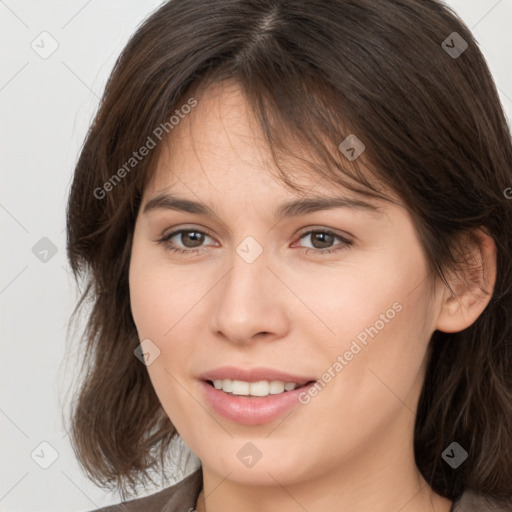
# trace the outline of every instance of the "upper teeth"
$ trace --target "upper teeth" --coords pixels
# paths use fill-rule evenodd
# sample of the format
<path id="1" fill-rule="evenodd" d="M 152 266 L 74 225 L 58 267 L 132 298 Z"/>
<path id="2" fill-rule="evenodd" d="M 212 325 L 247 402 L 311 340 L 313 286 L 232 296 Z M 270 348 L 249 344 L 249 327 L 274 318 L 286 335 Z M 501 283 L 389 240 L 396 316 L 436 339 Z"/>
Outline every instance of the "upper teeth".
<path id="1" fill-rule="evenodd" d="M 249 382 L 227 379 L 215 379 L 213 382 L 215 388 L 234 395 L 259 396 L 263 397 L 272 394 L 278 394 L 287 391 L 293 390 L 299 385 L 292 382 L 285 382 L 276 380 L 270 381 L 264 380 L 256 382 Z"/>

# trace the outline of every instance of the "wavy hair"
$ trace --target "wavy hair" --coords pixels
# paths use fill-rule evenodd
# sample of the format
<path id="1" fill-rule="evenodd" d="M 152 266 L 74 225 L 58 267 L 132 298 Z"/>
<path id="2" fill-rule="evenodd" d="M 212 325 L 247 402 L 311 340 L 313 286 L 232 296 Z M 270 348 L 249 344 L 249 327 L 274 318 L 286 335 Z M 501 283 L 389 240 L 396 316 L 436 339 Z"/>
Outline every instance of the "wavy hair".
<path id="1" fill-rule="evenodd" d="M 83 363 L 71 414 L 71 442 L 81 466 L 95 483 L 125 492 L 147 477 L 150 469 L 162 468 L 169 445 L 178 433 L 161 407 L 144 365 L 133 354 L 139 343 L 130 308 L 128 274 L 134 225 L 144 188 L 152 176 L 163 144 L 158 144 L 133 166 L 125 167 L 136 150 L 157 139 L 158 126 L 171 134 L 170 117 L 206 85 L 227 80 L 237 81 L 265 133 L 278 173 L 287 185 L 297 188 L 279 164 L 279 157 L 294 148 L 304 148 L 316 163 L 308 162 L 320 177 L 372 196 L 385 197 L 378 184 L 390 186 L 410 212 L 430 269 L 448 285 L 447 272 L 462 270 L 469 280 L 475 275 L 467 260 L 466 240 L 479 227 L 491 235 L 497 247 L 497 278 L 488 306 L 473 324 L 459 333 L 434 332 L 429 344 L 426 375 L 417 410 L 414 437 L 415 463 L 435 492 L 454 500 L 466 489 L 497 499 L 512 499 L 512 147 L 511 134 L 490 71 L 469 28 L 446 6 L 437 0 L 172 0 L 159 7 L 135 32 L 117 60 L 78 159 L 67 203 L 67 254 L 75 279 L 85 286 L 72 318 L 88 304 L 87 323 L 80 339 Z M 455 440 L 468 452 L 468 460 L 455 470 L 441 460 L 442 451 Z M 356 134 L 366 147 L 362 157 L 350 162 L 337 147 L 350 134 Z M 449 48 L 463 50 L 461 39 L 468 47 L 457 56 Z"/>

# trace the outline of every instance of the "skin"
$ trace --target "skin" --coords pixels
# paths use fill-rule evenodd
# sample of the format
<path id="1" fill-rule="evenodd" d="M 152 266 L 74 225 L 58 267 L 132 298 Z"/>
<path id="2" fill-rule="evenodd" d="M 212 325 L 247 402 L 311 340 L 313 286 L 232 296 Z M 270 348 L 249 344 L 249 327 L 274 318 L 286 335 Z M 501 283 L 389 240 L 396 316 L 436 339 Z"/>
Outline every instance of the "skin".
<path id="1" fill-rule="evenodd" d="M 154 179 L 146 188 L 135 227 L 129 278 L 132 311 L 140 339 L 150 338 L 161 354 L 146 368 L 160 402 L 185 442 L 202 462 L 204 479 L 197 509 L 212 512 L 231 510 L 246 511 L 316 512 L 341 509 L 345 512 L 433 511 L 448 512 L 452 502 L 431 491 L 414 463 L 413 444 L 414 416 L 424 377 L 426 348 L 434 329 L 458 331 L 472 324 L 489 301 L 462 289 L 455 300 L 439 279 L 431 291 L 426 262 L 411 217 L 403 206 L 381 202 L 382 213 L 339 207 L 275 221 L 272 214 L 279 204 L 301 196 L 269 173 L 268 148 L 236 84 L 225 83 L 208 88 L 198 98 L 198 105 L 171 133 L 171 147 L 162 153 Z M 397 302 L 403 307 L 353 359 L 306 405 L 297 405 L 289 415 L 263 425 L 245 426 L 219 416 L 203 399 L 197 375 L 227 364 L 243 367 L 266 366 L 320 379 L 354 339 Z M 171 191 L 180 196 L 205 203 L 216 213 L 208 216 L 163 209 L 143 213 L 146 202 L 158 194 Z M 175 254 L 156 241 L 162 236 L 184 228 L 206 232 L 199 254 Z M 351 192 L 322 180 L 290 156 L 285 169 L 293 169 L 296 182 L 312 187 L 308 194 L 356 196 Z M 332 230 L 354 243 L 330 254 L 306 253 L 306 248 L 327 251 L 343 243 L 335 237 L 322 244 L 311 235 L 301 236 L 311 228 Z M 250 265 L 237 254 L 236 247 L 249 235 L 263 247 L 263 253 Z M 242 464 L 236 454 L 249 440 L 262 452 L 262 457 L 251 469 Z M 198 245 L 188 233 L 174 236 L 166 245 L 190 250 Z M 482 253 L 492 271 L 494 244 L 483 237 Z"/>

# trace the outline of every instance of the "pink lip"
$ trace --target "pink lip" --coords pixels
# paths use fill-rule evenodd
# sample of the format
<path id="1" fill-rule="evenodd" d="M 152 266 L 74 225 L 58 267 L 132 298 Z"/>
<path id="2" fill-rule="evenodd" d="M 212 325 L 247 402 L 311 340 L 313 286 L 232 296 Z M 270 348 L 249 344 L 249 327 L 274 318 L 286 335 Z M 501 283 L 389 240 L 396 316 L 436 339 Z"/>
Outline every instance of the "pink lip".
<path id="1" fill-rule="evenodd" d="M 250 369 L 243 369 L 230 366 L 226 366 L 203 373 L 197 377 L 204 381 L 213 381 L 217 379 L 224 379 L 239 380 L 247 382 L 257 382 L 263 380 L 277 380 L 285 382 L 293 382 L 300 386 L 308 382 L 316 380 L 316 377 L 299 376 L 280 371 L 262 367 L 258 367 Z"/>
<path id="2" fill-rule="evenodd" d="M 309 387 L 315 384 L 317 378 L 302 376 L 262 367 L 247 369 L 238 368 L 231 366 L 226 366 L 203 373 L 198 377 L 201 381 L 202 391 L 207 402 L 217 413 L 237 423 L 250 426 L 267 423 L 281 416 L 291 408 L 299 403 L 299 395 L 307 391 Z M 264 397 L 257 397 L 235 396 L 216 389 L 211 383 L 217 379 L 224 379 L 239 380 L 247 382 L 257 382 L 263 380 L 271 381 L 276 380 L 295 383 L 301 387 L 294 390 Z"/>
<path id="3" fill-rule="evenodd" d="M 291 408 L 299 404 L 299 394 L 307 392 L 310 387 L 315 385 L 316 381 L 292 391 L 284 391 L 283 393 L 261 397 L 234 396 L 217 389 L 207 381 L 201 381 L 200 384 L 206 401 L 216 412 L 227 418 L 240 424 L 250 426 L 264 424 L 274 420 L 281 416 Z M 274 380 L 285 380 L 293 383 L 293 379 L 288 380 L 279 378 Z"/>

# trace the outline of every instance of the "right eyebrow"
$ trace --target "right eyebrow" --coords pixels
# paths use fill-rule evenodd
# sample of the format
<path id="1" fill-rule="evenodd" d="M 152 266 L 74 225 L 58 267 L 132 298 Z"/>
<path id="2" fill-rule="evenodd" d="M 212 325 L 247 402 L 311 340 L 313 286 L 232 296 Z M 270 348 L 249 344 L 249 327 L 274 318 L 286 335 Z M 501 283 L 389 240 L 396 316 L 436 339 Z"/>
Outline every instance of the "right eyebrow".
<path id="1" fill-rule="evenodd" d="M 372 203 L 361 200 L 344 197 L 336 197 L 317 196 L 313 197 L 297 199 L 281 204 L 275 211 L 274 216 L 276 220 L 286 217 L 294 217 L 304 215 L 318 211 L 344 207 L 347 208 L 371 211 L 379 214 L 383 214 L 382 209 Z M 163 209 L 164 210 L 168 209 L 185 212 L 198 215 L 203 215 L 212 216 L 213 210 L 206 204 L 184 198 L 171 194 L 160 194 L 148 201 L 145 205 L 143 212 L 146 213 L 151 211 Z"/>

